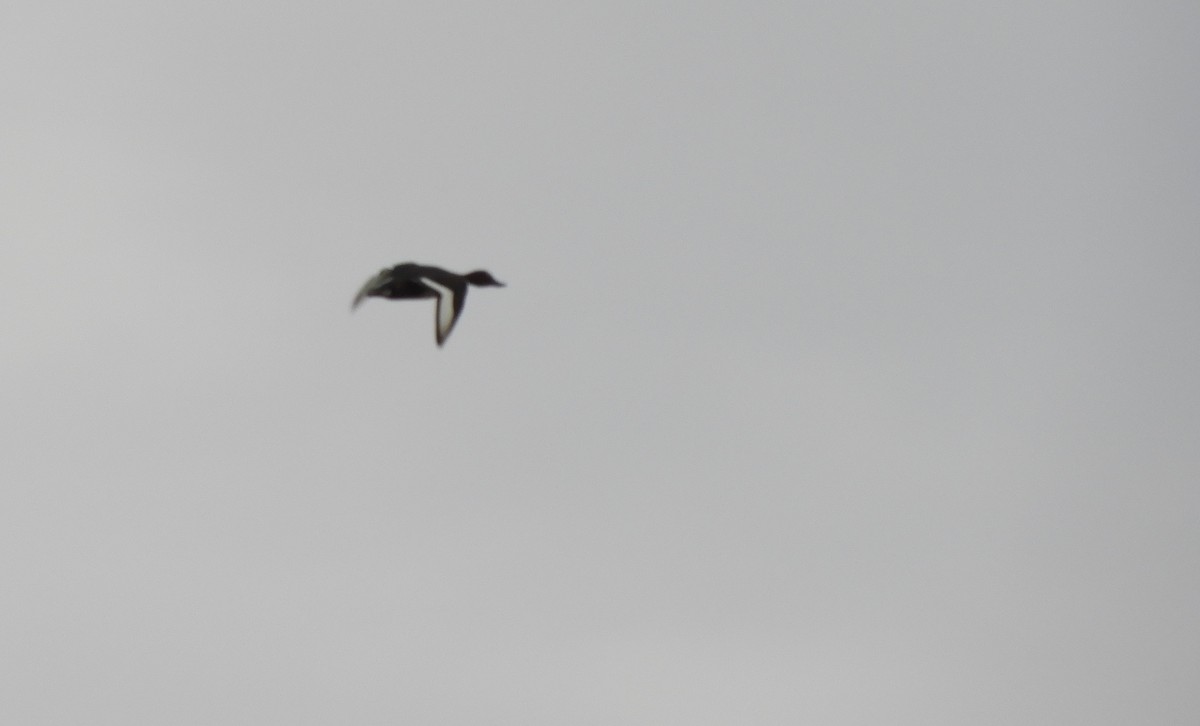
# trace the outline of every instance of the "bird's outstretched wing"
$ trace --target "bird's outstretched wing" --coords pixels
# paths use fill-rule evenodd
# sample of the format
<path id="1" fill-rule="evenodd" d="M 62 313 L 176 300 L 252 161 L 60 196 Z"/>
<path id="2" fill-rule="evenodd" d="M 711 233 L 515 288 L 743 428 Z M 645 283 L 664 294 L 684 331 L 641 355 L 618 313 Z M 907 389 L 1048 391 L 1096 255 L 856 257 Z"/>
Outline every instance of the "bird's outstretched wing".
<path id="1" fill-rule="evenodd" d="M 437 301 L 435 319 L 435 335 L 438 346 L 442 346 L 452 330 L 463 308 L 467 290 L 466 281 L 450 286 L 445 285 L 423 276 L 419 280 L 437 295 Z"/>
<path id="2" fill-rule="evenodd" d="M 390 282 L 392 278 L 392 271 L 385 268 L 368 280 L 360 289 L 354 298 L 351 307 L 351 311 L 355 310 L 371 293 L 379 289 Z"/>

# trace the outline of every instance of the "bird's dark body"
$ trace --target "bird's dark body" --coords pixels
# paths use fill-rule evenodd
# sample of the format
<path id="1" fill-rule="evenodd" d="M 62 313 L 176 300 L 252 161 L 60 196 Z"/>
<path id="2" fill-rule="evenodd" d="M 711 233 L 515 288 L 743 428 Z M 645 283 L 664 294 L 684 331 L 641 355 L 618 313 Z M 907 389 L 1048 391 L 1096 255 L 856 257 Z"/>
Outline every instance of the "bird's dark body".
<path id="1" fill-rule="evenodd" d="M 419 280 L 421 276 L 431 274 L 440 277 L 447 274 L 447 271 L 437 268 L 419 265 L 412 263 L 403 263 L 390 268 L 391 277 L 370 292 L 369 296 L 390 299 L 417 299 L 437 297 L 437 293 Z"/>
<path id="2" fill-rule="evenodd" d="M 436 298 L 438 302 L 435 317 L 435 337 L 439 347 L 444 343 L 462 311 L 469 285 L 504 287 L 503 283 L 496 280 L 486 271 L 478 270 L 465 274 L 453 273 L 442 268 L 407 262 L 382 270 L 364 284 L 354 299 L 352 309 L 356 308 L 365 298 L 376 297 L 395 300 Z"/>

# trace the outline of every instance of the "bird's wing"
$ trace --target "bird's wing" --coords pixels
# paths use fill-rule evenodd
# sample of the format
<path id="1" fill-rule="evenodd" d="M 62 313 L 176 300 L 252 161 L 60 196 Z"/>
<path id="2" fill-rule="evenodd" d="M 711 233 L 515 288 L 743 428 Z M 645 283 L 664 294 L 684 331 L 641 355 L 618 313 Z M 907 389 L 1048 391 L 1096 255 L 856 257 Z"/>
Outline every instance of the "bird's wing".
<path id="1" fill-rule="evenodd" d="M 437 301 L 435 319 L 435 334 L 437 343 L 440 347 L 448 337 L 456 322 L 464 305 L 467 289 L 466 283 L 452 287 L 439 283 L 427 277 L 420 277 L 420 281 L 437 295 Z"/>
<path id="2" fill-rule="evenodd" d="M 389 282 L 392 277 L 392 273 L 390 269 L 386 269 L 381 271 L 369 279 L 360 289 L 354 298 L 351 307 L 351 311 L 357 308 L 365 298 L 373 292 Z"/>

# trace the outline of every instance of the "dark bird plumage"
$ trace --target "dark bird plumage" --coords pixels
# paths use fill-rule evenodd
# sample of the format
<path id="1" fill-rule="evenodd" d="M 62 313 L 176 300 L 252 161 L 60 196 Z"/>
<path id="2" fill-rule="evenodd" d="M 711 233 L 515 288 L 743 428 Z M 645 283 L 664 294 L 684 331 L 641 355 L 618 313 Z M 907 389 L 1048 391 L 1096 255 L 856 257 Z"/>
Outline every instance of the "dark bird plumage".
<path id="1" fill-rule="evenodd" d="M 458 274 L 436 267 L 407 262 L 382 270 L 367 281 L 357 293 L 351 305 L 352 311 L 368 297 L 377 297 L 394 300 L 428 298 L 436 298 L 435 335 L 438 346 L 442 346 L 453 328 L 463 308 L 469 285 L 504 287 L 503 283 L 496 281 L 488 271 L 478 270 L 464 274 Z"/>

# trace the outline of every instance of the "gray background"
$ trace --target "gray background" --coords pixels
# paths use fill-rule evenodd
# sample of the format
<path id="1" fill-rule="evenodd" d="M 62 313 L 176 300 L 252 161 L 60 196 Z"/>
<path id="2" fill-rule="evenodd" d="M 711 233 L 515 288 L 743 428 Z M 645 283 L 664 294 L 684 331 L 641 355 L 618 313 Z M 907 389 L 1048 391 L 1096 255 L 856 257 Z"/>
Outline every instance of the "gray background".
<path id="1" fill-rule="evenodd" d="M 0 361 L 0 720 L 7 724 L 1195 724 L 1200 722 L 1200 329 L 1196 304 L 1200 283 L 1200 4 L 1181 2 L 293 2 L 8 2 L 0 13 Z M 434 347 L 432 302 L 368 303 L 351 317 L 349 298 L 379 267 L 410 259 L 463 271 L 486 266 L 509 287 L 474 290 L 446 348 Z"/>

